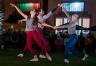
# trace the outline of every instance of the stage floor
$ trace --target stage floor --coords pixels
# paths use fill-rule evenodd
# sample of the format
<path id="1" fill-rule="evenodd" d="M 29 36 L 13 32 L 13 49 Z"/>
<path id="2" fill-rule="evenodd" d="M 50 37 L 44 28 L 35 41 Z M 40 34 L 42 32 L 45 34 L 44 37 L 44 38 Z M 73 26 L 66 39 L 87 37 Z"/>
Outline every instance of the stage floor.
<path id="1" fill-rule="evenodd" d="M 50 62 L 46 59 L 38 59 L 41 61 L 37 62 L 31 62 L 29 61 L 32 57 L 30 53 L 24 54 L 26 55 L 22 58 L 17 57 L 17 55 L 19 52 L 19 50 L 15 49 L 0 49 L 0 66 L 96 66 L 96 55 L 92 56 L 93 55 L 89 55 L 88 59 L 85 61 L 84 62 L 80 60 L 81 59 L 71 54 L 70 55 L 70 63 L 69 64 L 65 64 L 63 61 L 63 51 L 60 51 L 50 52 L 51 57 L 52 55 L 53 60 L 54 61 Z M 38 51 L 37 53 L 39 54 Z"/>

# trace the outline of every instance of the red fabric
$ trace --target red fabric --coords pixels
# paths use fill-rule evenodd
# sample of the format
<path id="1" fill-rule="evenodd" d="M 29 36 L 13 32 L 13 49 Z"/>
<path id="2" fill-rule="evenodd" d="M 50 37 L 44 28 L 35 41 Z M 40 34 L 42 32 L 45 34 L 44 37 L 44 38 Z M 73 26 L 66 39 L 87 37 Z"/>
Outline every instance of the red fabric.
<path id="1" fill-rule="evenodd" d="M 56 47 L 60 49 L 62 46 L 62 41 L 60 39 L 56 39 L 55 41 L 55 45 L 58 46 Z"/>
<path id="2" fill-rule="evenodd" d="M 43 43 L 43 46 L 44 44 L 46 48 L 49 52 L 50 48 L 49 42 L 44 35 L 43 30 L 40 28 L 39 28 L 36 30 L 40 38 Z"/>
<path id="3" fill-rule="evenodd" d="M 27 44 L 25 48 L 24 49 L 25 52 L 27 49 L 34 55 L 32 56 L 36 55 L 36 53 L 34 49 L 33 47 L 32 49 L 33 40 L 31 39 L 34 39 L 41 49 L 45 52 L 46 52 L 46 48 L 45 47 L 42 43 L 39 36 L 38 35 L 36 31 L 29 31 L 31 32 L 27 32 Z"/>

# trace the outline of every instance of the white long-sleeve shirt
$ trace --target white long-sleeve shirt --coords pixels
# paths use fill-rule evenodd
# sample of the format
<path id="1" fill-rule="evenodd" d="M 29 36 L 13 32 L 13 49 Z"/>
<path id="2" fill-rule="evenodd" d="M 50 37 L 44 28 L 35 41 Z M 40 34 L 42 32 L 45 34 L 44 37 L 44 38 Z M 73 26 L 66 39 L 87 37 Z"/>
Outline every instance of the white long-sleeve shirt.
<path id="1" fill-rule="evenodd" d="M 44 27 L 42 24 L 39 23 L 44 23 L 46 20 L 47 19 L 52 15 L 52 14 L 51 10 L 49 13 L 43 16 L 38 15 L 40 16 L 38 16 L 39 21 L 38 26 L 39 28 L 43 29 Z"/>
<path id="2" fill-rule="evenodd" d="M 33 21 L 31 18 L 27 20 L 26 23 L 26 27 L 25 31 L 31 31 L 35 30 L 38 26 L 39 25 L 35 25 L 34 26 Z"/>
<path id="3" fill-rule="evenodd" d="M 66 14 L 67 18 L 68 16 L 69 24 L 61 26 L 61 27 L 66 28 L 68 28 L 68 34 L 74 34 L 76 31 L 76 22 L 72 22 L 72 20 L 70 16 L 65 9 L 66 8 L 62 8 L 62 11 Z"/>

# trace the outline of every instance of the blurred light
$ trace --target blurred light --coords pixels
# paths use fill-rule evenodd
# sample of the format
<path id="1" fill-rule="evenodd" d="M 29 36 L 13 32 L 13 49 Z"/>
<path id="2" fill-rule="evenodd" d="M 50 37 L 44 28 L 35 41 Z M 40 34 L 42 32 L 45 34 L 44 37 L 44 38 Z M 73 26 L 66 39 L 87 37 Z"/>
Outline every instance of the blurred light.
<path id="1" fill-rule="evenodd" d="M 64 7 L 67 11 L 74 12 L 80 12 L 84 10 L 84 2 L 70 2 L 72 3 L 67 2 L 65 4 L 64 2 Z"/>
<path id="2" fill-rule="evenodd" d="M 34 4 L 33 3 L 29 3 L 29 6 L 30 10 L 34 8 Z"/>
<path id="3" fill-rule="evenodd" d="M 80 3 L 74 3 L 73 7 L 76 8 L 80 7 Z"/>
<path id="4" fill-rule="evenodd" d="M 40 8 L 40 4 L 38 3 L 36 3 L 35 6 L 36 9 Z"/>
<path id="5" fill-rule="evenodd" d="M 33 6 L 34 4 L 33 3 L 29 3 L 29 6 Z"/>
<path id="6" fill-rule="evenodd" d="M 40 3 L 20 3 L 16 5 L 22 10 L 25 11 L 29 11 L 34 8 L 36 9 L 40 8 Z"/>

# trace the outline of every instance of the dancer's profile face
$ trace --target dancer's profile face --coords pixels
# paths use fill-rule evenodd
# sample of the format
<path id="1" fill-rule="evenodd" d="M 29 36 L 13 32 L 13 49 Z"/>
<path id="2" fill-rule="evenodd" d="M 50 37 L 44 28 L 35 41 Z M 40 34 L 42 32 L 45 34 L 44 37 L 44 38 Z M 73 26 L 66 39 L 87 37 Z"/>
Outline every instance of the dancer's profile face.
<path id="1" fill-rule="evenodd" d="M 79 16 L 77 15 L 79 14 L 73 14 L 72 17 L 72 22 L 76 22 L 77 21 Z"/>
<path id="2" fill-rule="evenodd" d="M 36 14 L 35 9 L 34 9 L 30 11 L 30 14 L 33 16 Z"/>
<path id="3" fill-rule="evenodd" d="M 42 8 L 40 11 L 41 16 L 42 15 L 44 15 L 44 12 Z"/>

